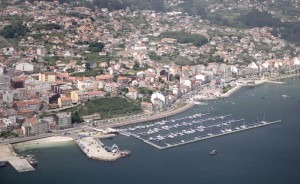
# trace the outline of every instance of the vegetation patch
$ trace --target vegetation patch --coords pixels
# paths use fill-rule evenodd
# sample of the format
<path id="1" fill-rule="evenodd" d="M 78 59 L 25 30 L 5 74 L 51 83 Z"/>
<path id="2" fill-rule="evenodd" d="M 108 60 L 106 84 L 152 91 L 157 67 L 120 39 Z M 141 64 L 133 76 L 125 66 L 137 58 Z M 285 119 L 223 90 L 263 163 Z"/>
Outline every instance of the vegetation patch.
<path id="1" fill-rule="evenodd" d="M 9 138 L 13 138 L 18 136 L 19 135 L 13 132 L 7 131 L 6 133 L 5 131 L 0 133 L 0 137 L 2 137 L 6 139 Z"/>
<path id="2" fill-rule="evenodd" d="M 195 46 L 199 47 L 207 43 L 208 43 L 208 39 L 202 35 L 198 34 L 193 34 L 182 31 L 168 31 L 163 33 L 158 37 L 163 38 L 170 38 L 177 39 L 178 43 L 185 44 L 189 43 L 193 43 Z"/>
<path id="3" fill-rule="evenodd" d="M 121 97 L 112 97 L 110 98 L 101 98 L 93 101 L 89 101 L 87 102 L 83 105 L 78 106 L 68 110 L 69 111 L 74 112 L 78 111 L 78 114 L 81 118 L 81 116 L 90 115 L 95 113 L 99 113 L 100 114 L 102 118 L 106 118 L 119 117 L 117 116 L 136 114 L 142 112 L 141 106 L 139 101 Z"/>
<path id="4" fill-rule="evenodd" d="M 5 38 L 15 38 L 23 36 L 25 36 L 29 30 L 28 29 L 28 28 L 20 23 L 18 23 L 16 24 L 8 25 L 3 28 L 4 29 L 0 31 L 0 35 L 4 37 Z"/>

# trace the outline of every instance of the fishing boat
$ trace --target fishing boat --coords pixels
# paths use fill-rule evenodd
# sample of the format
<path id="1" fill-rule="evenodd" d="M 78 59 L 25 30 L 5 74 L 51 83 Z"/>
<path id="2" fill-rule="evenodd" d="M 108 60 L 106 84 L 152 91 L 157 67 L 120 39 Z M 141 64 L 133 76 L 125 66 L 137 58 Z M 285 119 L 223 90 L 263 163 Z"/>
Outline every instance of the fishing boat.
<path id="1" fill-rule="evenodd" d="M 0 167 L 5 167 L 7 163 L 3 161 L 1 162 L 0 163 Z"/>
<path id="2" fill-rule="evenodd" d="M 212 155 L 216 155 L 217 154 L 217 150 L 213 149 L 215 150 L 213 150 L 208 154 Z"/>

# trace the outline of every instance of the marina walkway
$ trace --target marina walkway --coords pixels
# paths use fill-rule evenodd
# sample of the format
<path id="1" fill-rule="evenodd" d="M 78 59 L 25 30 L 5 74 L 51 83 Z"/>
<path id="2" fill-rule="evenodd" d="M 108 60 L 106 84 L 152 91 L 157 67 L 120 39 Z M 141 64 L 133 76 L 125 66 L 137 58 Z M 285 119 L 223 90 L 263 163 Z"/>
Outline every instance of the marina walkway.
<path id="1" fill-rule="evenodd" d="M 247 126 L 239 128 L 240 129 L 235 129 L 228 131 L 221 132 L 217 134 L 207 135 L 203 137 L 196 137 L 193 139 L 184 141 L 184 140 L 174 144 L 168 144 L 165 146 L 161 146 L 154 143 L 148 140 L 144 139 L 137 135 L 131 133 L 129 134 L 128 133 L 125 135 L 129 135 L 134 137 L 141 140 L 147 144 L 148 144 L 160 150 L 167 149 L 179 146 L 196 142 L 213 138 L 227 135 L 244 131 L 252 129 L 270 125 L 283 122 L 280 120 L 276 120 L 278 121 L 266 122 L 262 122 L 258 124 L 247 125 Z"/>

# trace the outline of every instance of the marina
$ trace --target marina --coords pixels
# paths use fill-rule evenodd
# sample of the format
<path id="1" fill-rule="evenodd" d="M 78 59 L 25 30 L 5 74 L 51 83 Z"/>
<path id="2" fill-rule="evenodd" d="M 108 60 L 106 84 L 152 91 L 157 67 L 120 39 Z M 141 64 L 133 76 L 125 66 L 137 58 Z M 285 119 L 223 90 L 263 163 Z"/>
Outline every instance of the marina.
<path id="1" fill-rule="evenodd" d="M 234 119 L 231 114 L 223 115 L 216 116 L 209 113 L 202 114 L 200 113 L 177 119 L 165 120 L 139 125 L 133 126 L 123 127 L 119 129 L 120 133 L 126 136 L 131 136 L 137 138 L 145 143 L 155 147 L 159 149 L 166 149 L 175 147 L 195 142 L 217 137 L 239 132 L 252 129 L 274 124 L 282 122 L 281 120 L 266 122 L 268 121 L 257 121 L 250 123 L 246 123 L 245 119 Z"/>

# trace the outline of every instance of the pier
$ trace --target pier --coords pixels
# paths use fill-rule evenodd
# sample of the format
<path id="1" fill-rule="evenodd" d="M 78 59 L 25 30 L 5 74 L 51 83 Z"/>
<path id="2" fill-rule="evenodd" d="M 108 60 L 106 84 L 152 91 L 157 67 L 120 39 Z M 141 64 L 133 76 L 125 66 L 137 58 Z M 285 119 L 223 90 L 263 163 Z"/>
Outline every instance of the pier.
<path id="1" fill-rule="evenodd" d="M 72 134 L 72 136 L 74 140 L 87 157 L 93 159 L 105 161 L 114 161 L 120 158 L 130 155 L 130 151 L 122 151 L 118 150 L 115 152 L 110 152 L 105 149 L 104 145 L 97 137 L 91 136 L 81 136 L 77 134 Z"/>
<path id="2" fill-rule="evenodd" d="M 11 145 L 9 144 L 1 144 L 0 147 L 0 161 L 8 162 L 11 166 L 15 168 L 16 171 L 20 172 L 24 172 L 33 171 L 35 170 L 28 162 L 25 158 L 22 158 L 17 155 L 14 151 Z"/>
<path id="3" fill-rule="evenodd" d="M 24 172 L 33 171 L 35 170 L 28 162 L 25 158 L 21 159 L 22 158 L 13 158 L 15 159 L 10 159 L 8 160 L 9 164 L 13 167 L 19 172 Z"/>
<path id="4" fill-rule="evenodd" d="M 283 122 L 280 120 L 276 121 L 270 122 L 265 122 L 267 123 L 257 125 L 249 126 L 248 127 L 237 130 L 235 130 L 228 132 L 217 134 L 216 134 L 201 138 L 196 138 L 193 140 L 180 143 L 172 145 L 164 146 L 166 147 L 162 147 L 158 146 L 161 147 L 158 149 L 166 149 L 187 144 L 208 139 L 222 136 L 231 134 L 252 129 L 261 127 L 273 124 Z"/>

